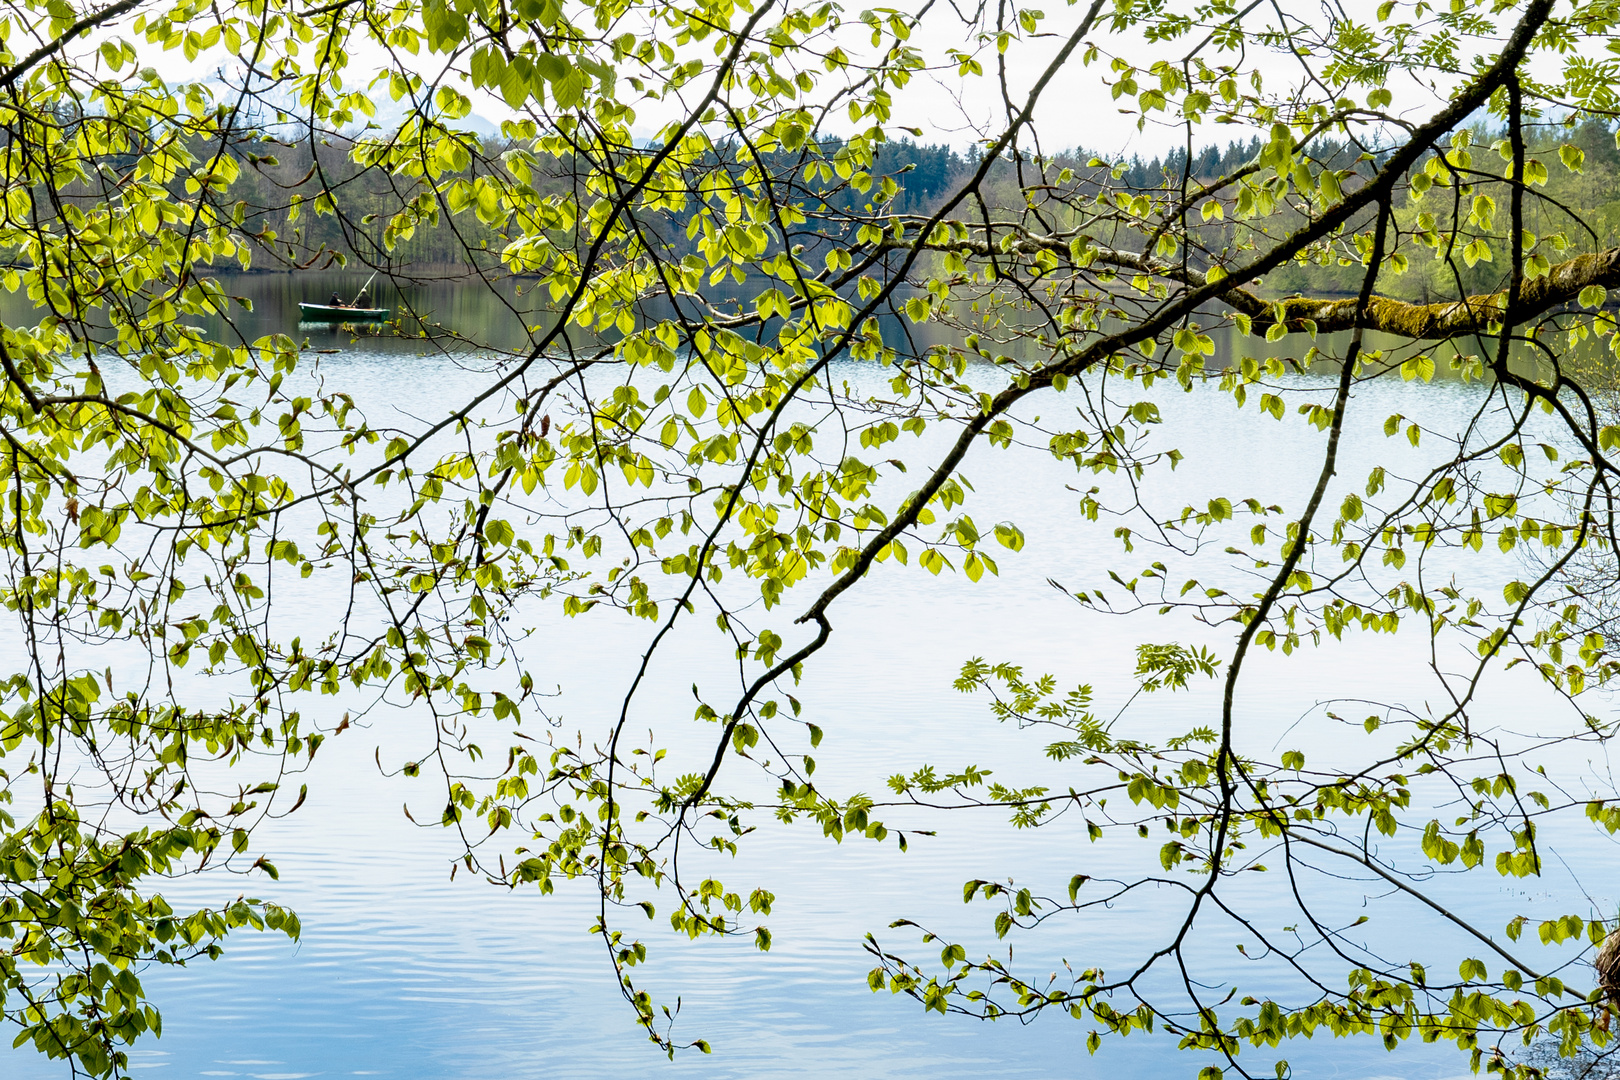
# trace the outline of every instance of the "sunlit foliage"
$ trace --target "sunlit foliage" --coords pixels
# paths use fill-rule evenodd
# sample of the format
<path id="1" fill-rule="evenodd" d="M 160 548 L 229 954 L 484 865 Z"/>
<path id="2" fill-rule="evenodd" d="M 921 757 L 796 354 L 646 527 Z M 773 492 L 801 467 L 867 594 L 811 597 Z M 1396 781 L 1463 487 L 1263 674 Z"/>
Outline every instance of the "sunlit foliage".
<path id="1" fill-rule="evenodd" d="M 1387 861 L 1379 837 L 1417 836 L 1427 864 L 1519 878 L 1542 872 L 1537 825 L 1555 813 L 1620 830 L 1620 792 L 1573 792 L 1537 780 L 1538 746 L 1610 739 L 1615 721 L 1585 695 L 1620 672 L 1584 581 L 1613 579 L 1620 430 L 1601 406 L 1620 260 L 1599 192 L 1566 202 L 1616 111 L 1616 3 L 1387 2 L 1364 11 L 1094 0 L 1048 12 L 997 5 L 854 10 L 765 0 L 364 0 L 85 5 L 13 2 L 0 24 L 1 283 L 38 316 L 0 329 L 0 534 L 9 625 L 0 680 L 0 1005 L 26 1041 L 94 1076 L 121 1073 L 128 1045 L 160 1027 L 139 970 L 214 955 L 233 928 L 299 932 L 297 916 L 270 902 L 277 870 L 255 847 L 254 826 L 303 802 L 298 776 L 325 741 L 385 704 L 431 718 L 427 742 L 385 738 L 378 761 L 434 791 L 460 867 L 512 888 L 595 887 L 616 979 L 650 1037 L 671 1053 L 693 1041 L 633 979 L 665 918 L 678 935 L 745 935 L 769 949 L 771 891 L 683 871 L 681 845 L 729 853 L 772 818 L 904 848 L 889 810 L 990 808 L 1024 828 L 1080 817 L 1090 838 L 1141 836 L 1149 861 L 1141 879 L 1100 883 L 1081 866 L 1061 896 L 978 879 L 964 887 L 1001 937 L 1107 904 L 1149 881 L 1184 893 L 1182 921 L 1143 936 L 1138 968 L 1035 976 L 926 933 L 942 968 L 871 942 L 871 986 L 979 1017 L 1070 1013 L 1091 1041 L 1157 1028 L 1220 1069 L 1286 1074 L 1285 1060 L 1249 1057 L 1311 1032 L 1453 1042 L 1480 1068 L 1519 1070 L 1508 1050 L 1551 1034 L 1568 1055 L 1608 1045 L 1610 1006 L 1583 969 L 1543 970 L 1528 940 L 1602 942 L 1613 923 L 1570 913 L 1493 928 L 1427 897 L 1425 873 Z M 1030 445 L 1074 466 L 1081 518 L 1116 522 L 1113 582 L 1074 594 L 1093 609 L 1170 615 L 1131 672 L 1083 672 L 1161 695 L 1221 679 L 1225 707 L 1178 737 L 1150 744 L 1093 710 L 1093 694 L 1000 657 L 967 662 L 959 684 L 1005 721 L 1049 727 L 1064 790 L 924 760 L 877 797 L 818 785 L 814 709 L 792 686 L 837 629 L 840 597 L 887 560 L 994 588 L 1001 560 L 1035 557 L 1017 520 L 984 520 L 959 465 Z M 356 264 L 397 277 L 439 263 L 483 281 L 514 274 L 541 301 L 521 351 L 473 350 L 408 317 L 393 325 L 485 365 L 484 390 L 411 427 L 373 421 L 387 403 L 325 392 L 294 336 L 233 337 L 229 270 Z M 1478 940 L 1457 974 L 1340 951 L 1338 928 L 1309 923 L 1315 952 L 1247 929 L 1311 980 L 1313 997 L 1285 1004 L 1260 985 L 1215 1001 L 1183 962 L 1184 940 L 1241 874 L 1270 873 L 1282 891 L 1302 860 L 1374 874 Z M 1411 624 L 1475 650 L 1429 714 L 1383 707 L 1348 722 L 1368 740 L 1358 769 L 1319 768 L 1292 745 L 1263 761 L 1238 752 L 1233 704 L 1253 649 L 1294 650 Z M 1147 386 L 1228 393 L 1255 424 L 1296 423 L 1312 431 L 1314 490 L 1286 507 L 1217 489 L 1168 517 L 1135 496 L 1183 458 Z M 656 628 L 610 724 L 567 739 L 530 724 L 556 680 L 505 621 L 525 601 L 591 620 L 619 612 Z M 1408 450 L 1449 436 L 1390 415 L 1388 459 L 1340 500 L 1327 497 L 1357 383 L 1440 376 L 1478 387 L 1476 423 L 1431 470 L 1413 474 Z M 716 627 L 740 674 L 735 696 L 693 706 L 708 749 L 695 759 L 645 719 L 653 653 Z M 1081 109 L 1122 110 L 1182 149 L 1160 170 L 1041 148 L 1057 80 Z M 1481 674 L 1504 663 L 1533 665 L 1570 707 L 1521 746 L 1474 730 L 1469 709 Z M 995 116 L 960 157 L 900 145 L 906 95 L 938 76 Z M 1480 591 L 1438 571 L 1484 549 L 1538 551 L 1523 579 Z M 219 871 L 241 900 L 180 911 L 163 898 L 169 877 Z M 293 577 L 332 599 L 323 621 L 278 617 L 277 583 Z M 883 370 L 888 392 L 864 397 L 828 374 L 845 357 Z M 1192 558 L 1252 575 L 1242 595 L 1168 569 Z M 1226 653 L 1172 644 L 1187 614 L 1230 631 Z M 1239 130 L 1242 154 L 1204 153 Z M 1148 986 L 1179 970 L 1168 999 Z"/>

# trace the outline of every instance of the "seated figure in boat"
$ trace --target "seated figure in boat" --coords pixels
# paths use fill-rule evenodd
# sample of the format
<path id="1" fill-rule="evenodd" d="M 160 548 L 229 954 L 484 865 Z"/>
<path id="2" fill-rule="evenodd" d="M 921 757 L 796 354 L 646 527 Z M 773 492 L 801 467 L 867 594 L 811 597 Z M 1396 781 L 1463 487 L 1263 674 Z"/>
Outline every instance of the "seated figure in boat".
<path id="1" fill-rule="evenodd" d="M 347 306 L 336 291 L 333 292 L 326 306 L 339 308 Z"/>
<path id="2" fill-rule="evenodd" d="M 368 288 L 363 288 L 357 296 L 354 302 L 354 308 L 369 309 L 372 305 L 372 299 Z"/>

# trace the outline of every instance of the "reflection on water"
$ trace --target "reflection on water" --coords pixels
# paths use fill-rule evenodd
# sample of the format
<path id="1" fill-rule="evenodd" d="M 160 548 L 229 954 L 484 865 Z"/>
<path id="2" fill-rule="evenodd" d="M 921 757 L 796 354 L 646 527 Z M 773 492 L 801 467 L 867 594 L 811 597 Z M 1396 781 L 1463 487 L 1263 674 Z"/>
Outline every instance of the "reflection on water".
<path id="1" fill-rule="evenodd" d="M 367 351 L 397 354 L 485 349 L 525 352 L 533 331 L 549 328 L 553 322 L 546 309 L 544 292 L 528 281 L 508 279 L 488 287 L 468 285 L 459 281 L 389 282 L 357 271 L 305 271 L 284 273 L 226 274 L 217 278 L 230 301 L 228 316 L 188 318 L 218 340 L 234 345 L 277 333 L 294 335 L 314 348 L 341 347 L 357 337 L 371 338 Z M 369 287 L 375 306 L 390 308 L 390 318 L 384 323 L 301 321 L 299 303 L 325 303 L 334 293 L 351 302 L 363 287 Z M 25 297 L 0 291 L 0 316 L 15 325 L 36 323 L 41 314 Z"/>
<path id="2" fill-rule="evenodd" d="M 1072 874 L 1121 871 L 1142 853 L 1085 840 L 1083 822 L 1018 832 L 997 815 L 930 820 L 940 834 L 915 839 L 909 852 L 852 841 L 833 846 L 812 827 L 764 828 L 723 873 L 767 885 L 778 895 L 769 955 L 744 942 L 691 942 L 647 928 L 653 958 L 637 985 L 682 1006 L 677 1034 L 710 1040 L 716 1052 L 664 1061 L 639 1034 L 589 926 L 595 916 L 590 889 L 516 893 L 450 873 L 452 848 L 436 828 L 418 829 L 399 810 L 427 789 L 379 776 L 372 753 L 394 758 L 421 718 L 401 710 L 331 740 L 311 769 L 309 803 L 260 837 L 282 878 L 253 887 L 302 914 L 303 942 L 237 935 L 222 961 L 149 974 L 148 991 L 165 1012 L 164 1036 L 137 1049 L 133 1067 L 167 1077 L 377 1076 L 413 1080 L 639 1077 L 953 1077 L 1192 1076 L 1205 1061 L 1153 1036 L 1108 1045 L 1093 1059 L 1082 1053 L 1088 1026 L 1051 1015 L 1028 1027 L 924 1015 L 911 1000 L 867 991 L 863 933 L 917 951 L 916 933 L 885 927 L 911 917 L 983 954 L 1014 949 L 1031 964 L 1119 965 L 1158 944 L 1181 912 L 1182 893 L 1167 889 L 1024 938 L 996 939 L 989 909 L 961 904 L 963 880 L 1012 878 L 1055 895 Z M 1100 711 L 1111 713 L 1128 695 L 1134 641 L 1180 639 L 1226 650 L 1222 633 L 1152 618 L 1118 621 L 1085 610 L 1046 584 L 1101 585 L 1119 555 L 1109 524 L 1088 524 L 1077 510 L 1073 474 L 1039 451 L 1016 450 L 966 461 L 979 520 L 1017 519 L 1028 537 L 1023 554 L 1001 556 L 1002 578 L 979 585 L 885 563 L 837 605 L 838 634 L 807 670 L 801 696 L 826 732 L 816 778 L 836 790 L 879 792 L 886 776 L 925 764 L 989 767 L 1008 781 L 1050 774 L 1042 735 L 998 726 L 982 703 L 950 689 L 961 661 L 977 655 L 1096 684 Z M 480 385 L 469 364 L 417 338 L 297 325 L 297 301 L 360 285 L 349 274 L 231 278 L 226 289 L 254 299 L 237 330 L 247 337 L 295 328 L 320 357 L 330 388 L 416 416 L 439 413 Z M 1156 479 L 1165 505 L 1221 489 L 1296 506 L 1313 479 L 1320 434 L 1303 423 L 1259 424 L 1220 394 L 1161 383 L 1154 393 L 1187 461 Z M 1239 707 L 1244 740 L 1263 753 L 1327 692 L 1421 705 L 1433 691 L 1418 631 L 1362 637 L 1290 658 L 1259 655 Z M 567 729 L 601 730 L 652 630 L 602 612 L 565 623 L 551 608 L 520 613 L 535 630 L 528 646 L 562 691 L 553 711 Z M 1530 883 L 1470 876 L 1451 888 L 1488 922 L 1566 910 L 1615 910 L 1614 846 L 1606 836 L 1576 826 L 1546 836 L 1555 872 Z M 1478 403 L 1479 385 L 1389 380 L 1360 388 L 1339 471 L 1348 485 L 1389 452 L 1380 425 L 1394 411 L 1454 430 Z M 1455 1049 L 1405 1043 L 1392 1057 L 1375 1040 L 1317 1040 L 1284 1048 L 1300 1080 L 1440 1079 L 1467 1071 Z M 372 288 L 378 300 L 506 350 L 522 347 L 525 296 L 432 286 L 399 298 Z M 1326 877 L 1312 883 L 1325 909 L 1348 924 L 1363 913 L 1393 963 L 1453 946 L 1376 883 Z M 701 635 L 660 656 L 650 676 L 682 717 L 689 684 L 730 677 L 726 653 Z M 1522 672 L 1491 676 L 1479 723 L 1512 723 L 1549 705 L 1532 675 Z M 1214 688 L 1202 687 L 1132 715 L 1144 739 L 1205 722 L 1218 705 Z M 1252 977 L 1231 925 L 1210 920 L 1191 949 L 1210 981 Z M 1274 932 L 1299 920 L 1278 881 L 1256 874 L 1233 888 Z M 0 1075 L 16 1080 L 62 1077 L 66 1071 L 26 1051 L 0 1050 Z M 289 618 L 322 616 L 329 600 L 289 584 L 278 602 Z M 243 886 L 232 878 L 179 883 L 196 902 L 227 902 Z M 834 378 L 879 387 L 882 371 L 845 363 Z M 1248 342 L 1236 355 L 1299 355 L 1300 347 Z M 1321 381 L 1301 378 L 1298 393 L 1319 392 Z"/>
<path id="3" fill-rule="evenodd" d="M 555 327 L 548 288 L 535 279 L 392 281 L 360 271 L 314 271 L 220 275 L 219 280 L 231 302 L 228 316 L 196 319 L 216 340 L 238 345 L 275 332 L 292 335 L 313 350 L 338 349 L 365 337 L 367 353 L 410 354 L 435 353 L 463 354 L 480 349 L 524 355 Z M 1028 332 L 1039 324 L 1037 315 L 1012 307 L 996 307 L 994 318 L 1006 324 L 992 332 L 979 323 L 914 325 L 898 312 L 906 294 L 902 290 L 878 316 L 886 336 L 919 347 L 948 344 L 960 347 L 971 331 L 984 351 L 1026 363 L 1042 363 L 1052 354 Z M 1258 335 L 1245 335 L 1213 314 L 1202 322 L 1217 346 L 1207 363 L 1212 370 L 1250 358 L 1282 360 L 1289 371 L 1323 370 L 1344 351 L 1351 334 L 1289 335 L 1273 343 Z M 1433 379 L 1444 383 L 1460 379 L 1457 357 L 1494 357 L 1497 342 L 1484 339 L 1413 343 L 1387 334 L 1367 333 L 1363 353 L 1391 366 L 1424 354 L 1433 360 Z M 299 302 L 324 303 L 334 294 L 351 302 L 364 287 L 371 292 L 373 306 L 390 308 L 389 319 L 379 322 L 331 322 L 300 319 Z M 1557 345 L 1564 362 L 1588 368 L 1613 362 L 1608 349 L 1595 335 Z M 571 326 L 551 344 L 552 352 L 584 351 L 616 338 L 612 330 L 599 334 Z M 1515 369 L 1543 379 L 1552 374 L 1546 351 L 1518 342 L 1510 353 Z M 23 326 L 37 321 L 40 313 L 24 297 L 0 291 L 0 318 Z M 638 320 L 668 318 L 673 313 L 667 301 L 655 298 L 637 307 Z M 716 297 L 729 310 L 740 306 L 736 296 Z M 963 302 L 958 317 L 977 319 Z M 763 333 L 772 334 L 778 322 L 771 320 Z"/>
<path id="4" fill-rule="evenodd" d="M 449 282 L 416 284 L 388 282 L 379 277 L 370 281 L 361 272 L 323 272 L 242 275 L 220 279 L 227 293 L 251 297 L 253 311 L 232 310 L 233 330 L 249 340 L 266 333 L 294 333 L 313 348 L 340 347 L 357 338 L 373 339 L 367 350 L 400 353 L 445 349 L 459 351 L 477 347 L 522 352 L 530 340 L 530 329 L 548 327 L 552 324 L 542 302 L 543 294 L 519 280 L 507 280 L 492 288 Z M 300 320 L 299 303 L 325 303 L 333 293 L 351 302 L 362 287 L 369 287 L 373 306 L 391 309 L 386 322 L 341 322 Z M 223 330 L 219 320 L 209 320 L 208 329 L 217 334 Z"/>

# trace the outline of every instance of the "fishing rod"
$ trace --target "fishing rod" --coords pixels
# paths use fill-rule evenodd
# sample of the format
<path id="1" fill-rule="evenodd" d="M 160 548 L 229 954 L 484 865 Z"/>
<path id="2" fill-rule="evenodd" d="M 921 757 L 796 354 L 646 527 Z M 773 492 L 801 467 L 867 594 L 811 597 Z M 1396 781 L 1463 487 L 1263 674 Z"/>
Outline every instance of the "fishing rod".
<path id="1" fill-rule="evenodd" d="M 356 296 L 355 301 L 355 306 L 358 306 L 359 297 L 368 294 L 369 287 L 379 271 L 374 270 L 373 273 L 367 280 L 360 291 Z"/>

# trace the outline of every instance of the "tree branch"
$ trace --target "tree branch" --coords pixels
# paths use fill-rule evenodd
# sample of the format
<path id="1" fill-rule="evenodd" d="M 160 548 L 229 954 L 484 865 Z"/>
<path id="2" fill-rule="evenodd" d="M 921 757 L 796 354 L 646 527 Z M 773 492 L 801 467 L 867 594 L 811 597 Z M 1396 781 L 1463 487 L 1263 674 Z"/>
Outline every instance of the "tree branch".
<path id="1" fill-rule="evenodd" d="M 60 51 L 66 44 L 85 31 L 98 27 L 136 8 L 143 0 L 120 0 L 120 2 L 99 12 L 85 16 L 73 24 L 56 39 L 40 47 L 5 72 L 0 75 L 0 87 L 9 87 L 40 62 Z"/>
<path id="2" fill-rule="evenodd" d="M 1279 313 L 1288 332 L 1304 331 L 1308 321 L 1319 332 L 1349 331 L 1358 327 L 1415 339 L 1440 340 L 1485 333 L 1502 320 L 1509 301 L 1508 290 L 1470 296 L 1460 300 L 1423 304 L 1374 295 L 1358 320 L 1359 299 L 1291 297 L 1270 301 L 1248 288 L 1233 288 L 1213 298 L 1251 319 L 1253 328 L 1261 333 L 1277 323 Z M 1513 309 L 1518 323 L 1575 300 L 1589 285 L 1620 289 L 1620 251 L 1619 247 L 1579 256 L 1554 265 L 1545 276 L 1522 282 L 1520 295 Z M 1203 285 L 1202 275 L 1132 253 L 1092 247 L 1096 262 L 1172 280 L 1185 285 Z M 1009 245 L 1012 251 L 1029 252 L 1041 250 L 1069 252 L 1075 235 L 1026 234 Z M 991 257 L 990 245 L 974 238 L 920 244 L 928 249 Z M 912 240 L 889 241 L 893 247 L 919 246 Z"/>

